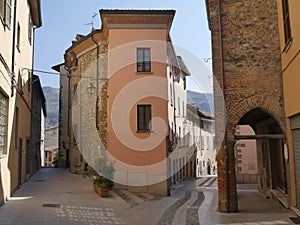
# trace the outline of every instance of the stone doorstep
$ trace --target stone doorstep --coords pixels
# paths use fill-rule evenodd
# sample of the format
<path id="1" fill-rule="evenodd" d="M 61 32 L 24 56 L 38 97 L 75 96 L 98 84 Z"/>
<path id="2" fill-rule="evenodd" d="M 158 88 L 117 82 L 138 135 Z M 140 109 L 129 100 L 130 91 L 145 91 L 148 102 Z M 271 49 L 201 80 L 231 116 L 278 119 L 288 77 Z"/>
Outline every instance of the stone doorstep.
<path id="1" fill-rule="evenodd" d="M 300 210 L 297 208 L 293 206 L 291 207 L 290 207 L 295 214 L 299 217 L 300 217 Z"/>
<path id="2" fill-rule="evenodd" d="M 144 200 L 139 197 L 131 192 L 127 190 L 120 190 L 120 192 L 121 192 L 132 200 L 133 200 L 135 204 L 140 204 L 144 202 Z"/>
<path id="3" fill-rule="evenodd" d="M 282 192 L 278 190 L 272 189 L 271 192 L 274 197 L 280 201 L 278 202 L 281 202 L 284 206 L 285 208 L 289 208 L 288 199 L 288 195 L 283 193 Z"/>

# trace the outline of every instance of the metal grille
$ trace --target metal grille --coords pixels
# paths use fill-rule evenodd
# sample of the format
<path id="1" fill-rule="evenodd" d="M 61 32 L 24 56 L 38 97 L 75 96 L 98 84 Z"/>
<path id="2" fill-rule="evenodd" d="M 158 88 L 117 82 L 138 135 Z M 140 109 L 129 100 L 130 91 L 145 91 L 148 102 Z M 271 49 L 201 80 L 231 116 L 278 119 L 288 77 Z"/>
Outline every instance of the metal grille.
<path id="1" fill-rule="evenodd" d="M 292 131 L 293 139 L 294 154 L 295 160 L 295 165 L 296 183 L 297 201 L 297 208 L 300 209 L 300 129 L 296 129 Z"/>

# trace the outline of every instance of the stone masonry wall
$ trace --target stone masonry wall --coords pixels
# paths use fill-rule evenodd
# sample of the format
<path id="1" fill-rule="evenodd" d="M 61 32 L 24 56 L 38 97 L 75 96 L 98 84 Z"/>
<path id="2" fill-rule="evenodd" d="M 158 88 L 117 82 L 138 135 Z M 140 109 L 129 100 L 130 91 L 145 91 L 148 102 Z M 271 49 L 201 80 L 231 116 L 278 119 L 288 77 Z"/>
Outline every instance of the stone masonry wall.
<path id="1" fill-rule="evenodd" d="M 108 55 L 107 46 L 102 44 L 98 47 L 98 61 L 97 58 L 97 48 L 90 51 L 79 57 L 78 58 L 78 62 L 76 67 L 72 68 L 72 100 L 74 97 L 74 89 L 77 88 L 77 104 L 83 104 L 89 101 L 94 101 L 88 104 L 92 108 L 84 108 L 83 106 L 80 113 L 83 125 L 85 127 L 84 120 L 88 118 L 94 121 L 94 125 L 95 125 L 99 133 L 89 132 L 74 131 L 77 133 L 77 138 L 82 138 L 81 141 L 73 141 L 70 157 L 70 169 L 72 173 L 85 174 L 91 172 L 92 168 L 87 165 L 91 163 L 84 159 L 83 155 L 80 151 L 77 142 L 83 143 L 84 147 L 87 151 L 91 148 L 91 154 L 93 154 L 92 150 L 96 150 L 98 146 L 96 142 L 99 136 L 104 147 L 107 148 L 107 91 L 108 87 L 107 74 L 108 68 L 107 59 Z M 88 88 L 93 87 L 93 93 L 88 93 Z M 96 76 L 98 70 L 98 83 L 97 85 Z M 78 124 L 76 129 L 82 129 L 82 127 L 80 128 Z M 89 140 L 95 140 L 94 144 Z M 97 96 L 97 87 L 99 95 Z M 81 132 L 81 137 L 78 136 Z M 88 143 L 89 146 L 84 145 Z M 82 83 L 79 85 L 80 80 Z M 96 68 L 98 63 L 98 69 Z"/>

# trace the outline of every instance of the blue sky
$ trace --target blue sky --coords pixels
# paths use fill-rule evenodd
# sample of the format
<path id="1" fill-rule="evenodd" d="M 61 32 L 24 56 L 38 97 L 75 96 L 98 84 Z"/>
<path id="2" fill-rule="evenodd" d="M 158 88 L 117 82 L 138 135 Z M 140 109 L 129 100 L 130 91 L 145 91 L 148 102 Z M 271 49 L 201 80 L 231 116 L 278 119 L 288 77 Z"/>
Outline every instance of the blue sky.
<path id="1" fill-rule="evenodd" d="M 204 92 L 212 92 L 211 87 L 212 86 L 210 77 L 211 73 L 211 62 L 204 64 L 203 58 L 211 58 L 211 48 L 210 33 L 208 28 L 205 3 L 204 0 L 143 0 L 45 0 L 41 0 L 42 20 L 43 23 L 41 28 L 36 29 L 35 55 L 34 68 L 37 70 L 55 72 L 50 68 L 54 65 L 62 63 L 65 50 L 71 45 L 71 41 L 75 38 L 76 34 L 88 34 L 91 30 L 91 25 L 85 25 L 91 23 L 93 14 L 98 13 L 94 20 L 94 28 L 100 28 L 101 24 L 98 9 L 175 9 L 176 13 L 171 30 L 171 37 L 176 49 L 178 49 L 177 54 L 183 56 L 186 63 L 192 73 L 193 80 L 191 79 L 188 84 L 189 89 Z M 36 72 L 35 73 L 41 77 L 42 86 L 59 87 L 59 77 L 54 75 Z"/>

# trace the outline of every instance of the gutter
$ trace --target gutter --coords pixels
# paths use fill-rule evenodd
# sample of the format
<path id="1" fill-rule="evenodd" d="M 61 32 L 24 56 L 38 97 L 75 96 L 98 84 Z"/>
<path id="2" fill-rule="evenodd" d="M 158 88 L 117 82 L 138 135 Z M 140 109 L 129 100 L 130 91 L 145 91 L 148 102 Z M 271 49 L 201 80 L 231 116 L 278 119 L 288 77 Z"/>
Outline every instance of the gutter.
<path id="1" fill-rule="evenodd" d="M 14 0 L 14 9 L 13 26 L 13 35 L 12 52 L 12 56 L 11 73 L 11 97 L 15 96 L 14 95 L 15 77 L 15 49 L 16 39 L 15 41 L 16 35 L 16 17 L 17 11 L 16 13 L 17 5 L 17 0 Z"/>
<path id="2" fill-rule="evenodd" d="M 98 82 L 99 78 L 99 44 L 95 41 L 94 36 L 94 34 L 92 34 L 91 37 L 92 41 L 96 44 L 97 50 L 95 51 L 97 51 L 96 55 L 97 53 L 96 59 L 97 57 L 96 64 L 97 62 L 96 69 L 96 80 L 97 78 L 96 85 L 96 93 L 97 97 L 96 106 L 96 127 L 99 131 L 98 119 L 99 120 L 98 118 L 99 108 L 98 96 L 99 86 Z"/>

